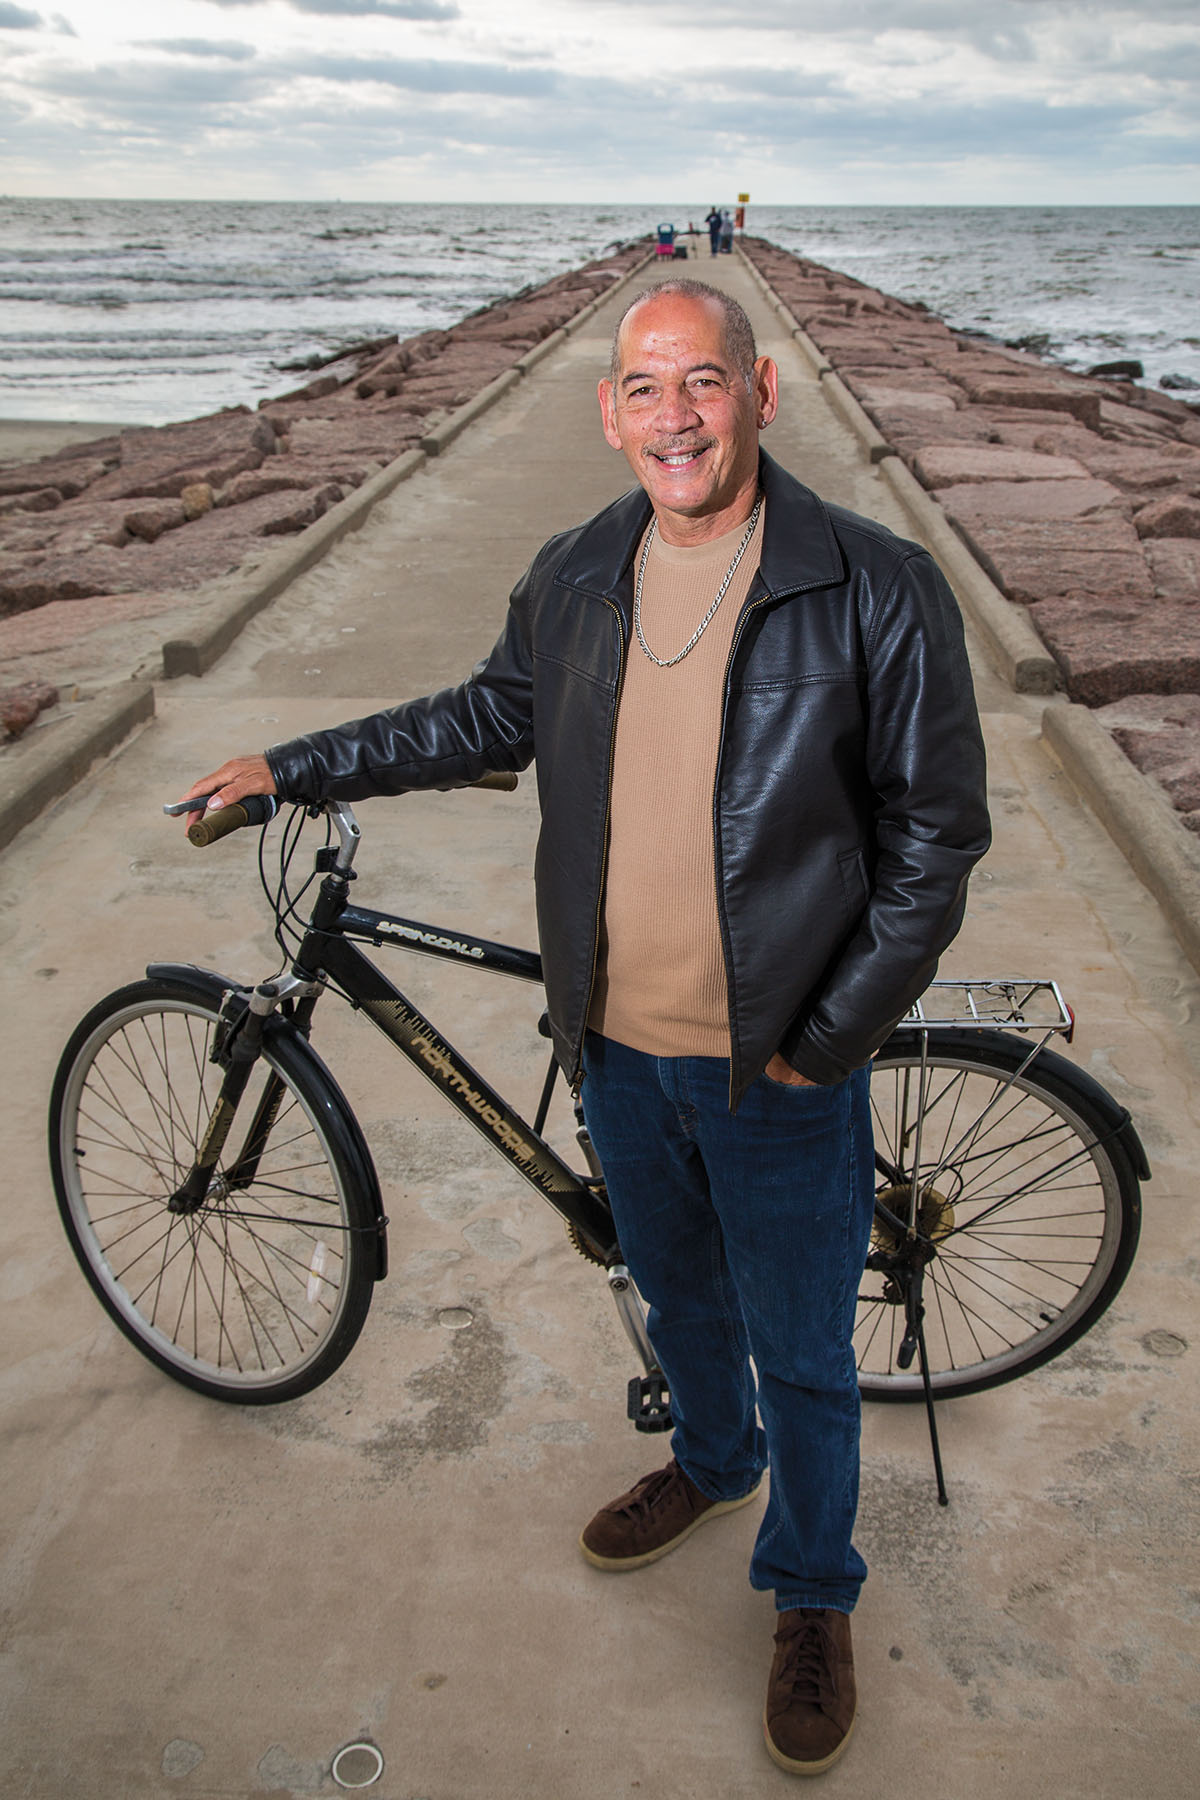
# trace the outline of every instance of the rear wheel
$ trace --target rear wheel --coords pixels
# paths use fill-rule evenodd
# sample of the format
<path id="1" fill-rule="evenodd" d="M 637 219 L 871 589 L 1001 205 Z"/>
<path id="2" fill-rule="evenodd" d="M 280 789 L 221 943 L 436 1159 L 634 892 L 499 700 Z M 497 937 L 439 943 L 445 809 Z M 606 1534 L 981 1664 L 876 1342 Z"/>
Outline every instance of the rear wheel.
<path id="1" fill-rule="evenodd" d="M 179 1381 L 217 1398 L 244 1403 L 274 1403 L 305 1393 L 326 1379 L 343 1361 L 363 1328 L 373 1289 L 378 1225 L 360 1154 L 323 1068 L 297 1033 L 270 1028 L 207 1193 L 195 1209 L 173 1210 L 170 1204 L 195 1161 L 222 1083 L 223 1070 L 210 1061 L 220 1001 L 200 983 L 143 981 L 109 995 L 80 1022 L 60 1062 L 50 1105 L 50 1154 L 56 1195 L 68 1239 L 93 1289 L 120 1329 L 147 1357 Z"/>
<path id="2" fill-rule="evenodd" d="M 968 1394 L 1014 1378 L 1058 1355 L 1087 1331 L 1115 1298 L 1133 1259 L 1140 1226 L 1140 1191 L 1136 1168 L 1110 1113 L 1097 1107 L 1088 1079 L 1054 1052 L 1043 1051 L 1023 1070 L 1030 1046 L 1001 1034 L 933 1034 L 923 1072 L 919 1039 L 899 1034 L 882 1049 L 873 1067 L 871 1089 L 877 1165 L 877 1204 L 907 1225 L 915 1182 L 918 1230 L 928 1256 L 923 1275 L 925 1347 L 935 1394 Z M 871 1399 L 919 1400 L 923 1392 L 918 1362 L 902 1369 L 898 1358 L 906 1326 L 902 1289 L 889 1270 L 868 1268 L 862 1283 L 854 1338 L 861 1391 Z M 874 1261 L 905 1255 L 906 1234 L 877 1212 L 872 1241 Z"/>

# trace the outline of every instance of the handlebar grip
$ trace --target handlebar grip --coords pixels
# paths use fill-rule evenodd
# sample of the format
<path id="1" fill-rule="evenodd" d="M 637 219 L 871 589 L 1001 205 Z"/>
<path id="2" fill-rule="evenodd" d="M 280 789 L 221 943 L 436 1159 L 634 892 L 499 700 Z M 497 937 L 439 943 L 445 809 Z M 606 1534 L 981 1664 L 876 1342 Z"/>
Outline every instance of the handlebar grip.
<path id="1" fill-rule="evenodd" d="M 188 840 L 196 847 L 207 847 L 220 838 L 246 826 L 263 824 L 274 816 L 279 807 L 273 796 L 250 796 L 241 802 L 234 803 L 204 816 L 189 827 L 187 833 Z"/>
<path id="2" fill-rule="evenodd" d="M 517 789 L 519 781 L 518 773 L 511 771 L 492 771 L 468 785 L 475 788 L 511 792 Z"/>

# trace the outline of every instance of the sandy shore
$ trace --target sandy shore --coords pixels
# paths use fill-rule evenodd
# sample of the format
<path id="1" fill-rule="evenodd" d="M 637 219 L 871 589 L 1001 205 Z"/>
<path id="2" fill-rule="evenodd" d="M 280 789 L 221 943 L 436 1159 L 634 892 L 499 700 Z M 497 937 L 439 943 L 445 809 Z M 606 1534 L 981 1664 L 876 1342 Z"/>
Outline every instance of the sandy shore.
<path id="1" fill-rule="evenodd" d="M 112 435 L 130 428 L 127 422 L 0 419 L 0 463 L 32 461 L 74 444 Z"/>

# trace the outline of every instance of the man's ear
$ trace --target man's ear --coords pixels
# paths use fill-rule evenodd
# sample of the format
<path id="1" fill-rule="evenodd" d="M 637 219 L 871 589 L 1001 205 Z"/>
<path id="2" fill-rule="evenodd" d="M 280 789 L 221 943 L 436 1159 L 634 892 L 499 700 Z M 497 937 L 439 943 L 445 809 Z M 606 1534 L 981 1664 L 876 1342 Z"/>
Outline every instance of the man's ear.
<path id="1" fill-rule="evenodd" d="M 771 358 L 764 356 L 755 361 L 753 389 L 757 405 L 759 427 L 770 425 L 778 412 L 778 367 Z"/>
<path id="2" fill-rule="evenodd" d="M 623 448 L 621 437 L 617 426 L 615 392 L 613 384 L 610 379 L 602 379 L 598 385 L 598 395 L 605 438 L 611 447 L 618 450 Z"/>

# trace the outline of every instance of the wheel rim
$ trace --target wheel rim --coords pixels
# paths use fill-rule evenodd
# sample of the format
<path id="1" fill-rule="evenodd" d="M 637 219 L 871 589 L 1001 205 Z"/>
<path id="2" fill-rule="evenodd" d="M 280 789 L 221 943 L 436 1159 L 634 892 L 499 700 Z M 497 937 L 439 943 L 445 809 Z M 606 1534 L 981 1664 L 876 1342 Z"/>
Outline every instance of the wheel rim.
<path id="1" fill-rule="evenodd" d="M 926 1351 L 934 1390 L 952 1391 L 1003 1381 L 1066 1347 L 1085 1327 L 1118 1257 L 1122 1212 L 1118 1178 L 1092 1127 L 1065 1100 L 1030 1078 L 1011 1080 L 1011 1071 L 964 1054 L 942 1059 L 931 1052 L 925 1072 L 926 1096 L 920 1131 L 919 1218 L 936 1245 L 924 1277 Z M 872 1075 L 872 1108 L 877 1155 L 891 1167 L 878 1186 L 892 1212 L 911 1190 L 921 1069 L 915 1060 L 883 1064 Z M 896 1360 L 905 1329 L 904 1311 L 883 1274 L 868 1270 L 861 1284 L 854 1342 L 863 1390 L 920 1393 L 919 1363 L 903 1371 Z M 895 1232 L 877 1229 L 875 1242 L 895 1246 Z"/>
<path id="2" fill-rule="evenodd" d="M 232 1186 L 228 1176 L 241 1154 L 246 1130 L 235 1126 L 208 1196 L 197 1212 L 179 1215 L 165 1204 L 188 1172 L 221 1084 L 222 1072 L 208 1060 L 216 1021 L 201 1005 L 165 1002 L 135 1004 L 103 1020 L 77 1056 L 63 1099 L 60 1156 L 65 1203 L 91 1277 L 119 1319 L 144 1348 L 174 1369 L 223 1387 L 252 1389 L 302 1376 L 338 1328 L 348 1302 L 349 1220 L 344 1185 L 309 1102 L 286 1077 L 281 1106 L 252 1181 Z M 266 1081 L 279 1067 L 268 1050 L 257 1067 L 237 1119 L 250 1121 Z"/>

